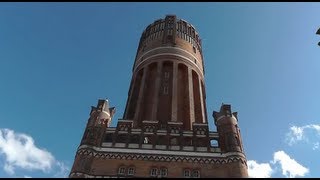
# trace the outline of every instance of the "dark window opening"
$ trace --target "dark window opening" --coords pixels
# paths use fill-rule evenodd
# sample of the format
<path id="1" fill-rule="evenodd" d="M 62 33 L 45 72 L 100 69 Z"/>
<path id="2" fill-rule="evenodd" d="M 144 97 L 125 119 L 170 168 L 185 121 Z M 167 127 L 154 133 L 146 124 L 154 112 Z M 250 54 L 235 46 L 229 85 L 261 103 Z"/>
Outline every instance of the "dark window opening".
<path id="1" fill-rule="evenodd" d="M 139 135 L 133 135 L 132 137 L 131 135 L 130 142 L 130 143 L 134 143 L 139 144 Z"/>
<path id="2" fill-rule="evenodd" d="M 117 138 L 117 141 L 115 142 L 120 143 L 126 143 L 127 137 L 127 135 L 125 134 L 119 134 Z"/>
<path id="3" fill-rule="evenodd" d="M 185 146 L 192 146 L 193 145 L 192 140 L 192 138 L 186 138 L 185 141 Z"/>
<path id="4" fill-rule="evenodd" d="M 113 134 L 111 133 L 107 134 L 105 136 L 104 142 L 112 142 L 113 136 Z"/>

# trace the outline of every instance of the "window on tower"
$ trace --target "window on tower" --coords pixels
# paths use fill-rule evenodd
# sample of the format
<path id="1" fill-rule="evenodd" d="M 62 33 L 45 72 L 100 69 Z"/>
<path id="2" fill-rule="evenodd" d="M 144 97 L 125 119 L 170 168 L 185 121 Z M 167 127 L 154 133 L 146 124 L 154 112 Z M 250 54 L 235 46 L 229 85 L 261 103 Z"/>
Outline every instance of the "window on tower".
<path id="1" fill-rule="evenodd" d="M 148 137 L 144 137 L 144 141 L 143 142 L 144 144 L 148 144 L 149 142 L 149 141 Z"/>
<path id="2" fill-rule="evenodd" d="M 192 177 L 195 178 L 200 178 L 200 174 L 199 170 L 193 170 L 192 173 Z"/>
<path id="3" fill-rule="evenodd" d="M 191 177 L 191 173 L 190 169 L 184 169 L 184 173 L 183 174 L 185 178 L 187 178 Z"/>
<path id="4" fill-rule="evenodd" d="M 164 86 L 163 93 L 164 94 L 168 94 L 168 86 Z"/>
<path id="5" fill-rule="evenodd" d="M 128 170 L 128 175 L 134 175 L 135 171 L 135 168 L 133 167 L 129 167 Z"/>
<path id="6" fill-rule="evenodd" d="M 167 168 L 162 168 L 161 167 L 160 172 L 161 177 L 167 177 L 168 172 Z"/>
<path id="7" fill-rule="evenodd" d="M 170 73 L 166 71 L 165 73 L 164 71 L 164 78 L 167 79 L 169 78 L 170 74 Z"/>
<path id="8" fill-rule="evenodd" d="M 118 174 L 121 175 L 125 175 L 126 168 L 124 166 L 120 166 L 118 170 Z"/>
<path id="9" fill-rule="evenodd" d="M 113 134 L 111 133 L 109 133 L 105 135 L 104 143 L 105 142 L 112 142 L 113 136 Z"/>
<path id="10" fill-rule="evenodd" d="M 150 175 L 150 176 L 155 177 L 157 176 L 157 173 L 158 169 L 156 168 L 151 168 Z"/>
<path id="11" fill-rule="evenodd" d="M 139 137 L 140 139 L 139 135 L 134 135 L 130 136 L 131 138 L 130 139 L 130 143 L 139 143 Z"/>
<path id="12" fill-rule="evenodd" d="M 211 139 L 210 142 L 211 147 L 218 147 L 218 141 L 215 139 Z"/>
<path id="13" fill-rule="evenodd" d="M 185 137 L 184 140 L 184 145 L 187 146 L 192 146 L 193 145 L 192 138 L 188 137 Z"/>
<path id="14" fill-rule="evenodd" d="M 177 137 L 176 139 L 175 137 L 170 139 L 170 144 L 173 145 L 178 145 Z"/>
<path id="15" fill-rule="evenodd" d="M 119 143 L 126 143 L 128 137 L 127 134 L 119 134 L 117 137 L 116 142 Z"/>

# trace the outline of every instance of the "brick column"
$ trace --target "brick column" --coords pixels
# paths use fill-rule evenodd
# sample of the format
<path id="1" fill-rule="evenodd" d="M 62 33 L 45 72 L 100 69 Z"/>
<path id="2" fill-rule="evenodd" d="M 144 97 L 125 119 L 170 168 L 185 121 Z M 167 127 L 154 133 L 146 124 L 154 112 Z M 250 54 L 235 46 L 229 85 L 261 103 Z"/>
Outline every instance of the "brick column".
<path id="1" fill-rule="evenodd" d="M 206 123 L 205 113 L 204 108 L 204 102 L 205 102 L 203 98 L 202 87 L 201 82 L 201 78 L 200 77 L 198 78 L 199 82 L 199 86 L 200 98 L 201 108 L 202 122 L 205 123 Z"/>
<path id="2" fill-rule="evenodd" d="M 128 98 L 124 114 L 123 119 L 127 119 L 128 117 L 127 118 L 128 114 L 128 108 L 130 107 L 132 100 L 132 95 L 133 91 L 136 81 L 136 77 L 134 76 L 133 75 L 130 86 L 129 89 L 130 87 L 128 94 Z"/>
<path id="3" fill-rule="evenodd" d="M 158 62 L 157 65 L 157 73 L 155 85 L 155 92 L 153 98 L 152 115 L 152 116 L 151 120 L 156 121 L 157 121 L 157 112 L 158 104 L 159 94 L 160 86 L 162 71 L 162 62 Z"/>
<path id="4" fill-rule="evenodd" d="M 143 98 L 145 82 L 148 70 L 148 66 L 145 66 L 143 70 L 143 76 L 141 82 L 140 90 L 139 93 L 137 105 L 135 109 L 134 122 L 136 124 L 140 124 L 140 120 L 141 122 L 142 124 L 142 120 L 140 119 L 141 115 L 140 117 L 141 108 L 144 106 L 141 105 L 143 101 Z"/>
<path id="5" fill-rule="evenodd" d="M 192 123 L 195 122 L 194 106 L 194 102 L 193 89 L 193 83 L 192 74 L 192 70 L 189 66 L 188 69 L 188 84 L 189 94 L 190 104 L 189 108 L 190 118 L 190 129 L 192 129 Z"/>
<path id="6" fill-rule="evenodd" d="M 178 66 L 177 62 L 173 62 L 173 76 L 172 74 L 173 78 L 172 99 L 172 108 L 171 121 L 172 121 L 176 122 L 177 120 L 177 103 L 178 97 L 177 90 L 178 78 L 177 80 L 178 76 Z"/>

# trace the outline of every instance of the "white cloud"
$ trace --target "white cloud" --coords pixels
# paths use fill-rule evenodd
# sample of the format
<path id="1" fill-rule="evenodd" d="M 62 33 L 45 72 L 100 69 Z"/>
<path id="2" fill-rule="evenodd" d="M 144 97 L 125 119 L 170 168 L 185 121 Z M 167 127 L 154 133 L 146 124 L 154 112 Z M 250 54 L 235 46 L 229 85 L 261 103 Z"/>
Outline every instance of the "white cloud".
<path id="1" fill-rule="evenodd" d="M 53 170 L 59 172 L 56 172 L 57 176 L 61 176 L 65 177 L 64 175 L 68 169 L 62 162 L 57 161 L 51 153 L 45 149 L 39 148 L 36 146 L 32 137 L 21 133 L 17 133 L 12 130 L 8 129 L 0 129 L 0 154 L 4 155 L 4 168 L 3 166 L 4 171 L 11 175 L 15 174 L 15 170 L 18 168 L 30 171 L 39 170 L 45 173 L 49 173 Z"/>
<path id="2" fill-rule="evenodd" d="M 24 178 L 32 178 L 32 177 L 24 175 Z"/>
<path id="3" fill-rule="evenodd" d="M 293 178 L 299 176 L 305 176 L 309 171 L 309 169 L 303 166 L 297 162 L 289 156 L 283 151 L 278 151 L 274 153 L 273 165 L 274 164 L 278 162 L 281 166 L 282 170 L 282 174 L 287 177 Z"/>
<path id="4" fill-rule="evenodd" d="M 320 138 L 320 125 L 312 124 L 308 125 L 302 126 L 301 127 L 297 126 L 292 126 L 290 127 L 290 131 L 287 133 L 286 138 L 287 143 L 291 146 L 292 145 L 302 141 L 307 142 L 308 142 L 310 138 L 311 137 L 306 135 L 307 131 L 309 133 L 314 133 L 315 130 L 317 136 L 315 136 L 315 137 Z M 314 139 L 314 137 L 312 137 L 313 141 Z M 314 136 L 314 134 L 311 135 Z"/>
<path id="5" fill-rule="evenodd" d="M 250 178 L 271 178 L 271 175 L 277 171 L 277 164 L 278 166 L 279 164 L 282 171 L 282 175 L 286 177 L 294 178 L 297 177 L 304 177 L 308 172 L 309 174 L 309 169 L 300 164 L 295 160 L 288 155 L 283 151 L 276 151 L 273 156 L 273 161 L 272 159 L 271 164 L 267 163 L 258 163 L 254 160 L 249 160 L 247 161 L 248 169 L 248 174 Z"/>
<path id="6" fill-rule="evenodd" d="M 279 170 L 281 170 L 283 176 L 292 178 L 299 177 L 304 177 L 310 172 L 309 168 L 302 165 L 292 158 L 282 150 L 279 151 L 273 153 L 273 161 L 269 161 L 272 163 L 258 163 L 254 160 L 247 160 L 249 178 L 250 177 L 257 178 L 261 177 L 262 178 L 269 178 L 273 174 Z M 312 145 L 312 149 L 315 150 L 320 149 L 320 125 L 314 124 L 308 124 L 310 125 L 298 126 L 291 126 L 289 131 L 286 135 L 286 139 L 287 143 L 291 146 L 296 143 L 303 142 L 307 144 Z"/>
<path id="7" fill-rule="evenodd" d="M 304 138 L 303 133 L 304 128 L 302 127 L 292 126 L 291 128 L 290 126 L 290 131 L 287 135 L 287 140 L 289 145 L 292 145 L 298 141 L 300 141 Z"/>
<path id="8" fill-rule="evenodd" d="M 270 178 L 273 171 L 269 163 L 263 163 L 259 164 L 254 160 L 249 160 L 248 162 L 247 160 L 248 170 L 248 174 L 250 178 Z"/>

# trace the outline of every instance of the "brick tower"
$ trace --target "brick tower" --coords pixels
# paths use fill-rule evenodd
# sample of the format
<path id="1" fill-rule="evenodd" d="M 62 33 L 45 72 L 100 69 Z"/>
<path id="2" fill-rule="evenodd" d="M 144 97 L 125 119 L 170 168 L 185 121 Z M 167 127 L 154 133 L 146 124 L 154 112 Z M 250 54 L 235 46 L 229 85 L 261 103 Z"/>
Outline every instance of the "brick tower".
<path id="1" fill-rule="evenodd" d="M 167 15 L 164 19 L 160 19 L 149 25 L 142 34 L 133 67 L 133 73 L 125 111 L 122 119 L 118 120 L 117 127 L 109 127 L 112 117 L 115 112 L 115 108 L 110 108 L 107 100 L 99 100 L 97 107 L 93 107 L 80 145 L 77 150 L 74 163 L 69 177 L 248 177 L 246 159 L 243 148 L 239 128 L 237 124 L 237 113 L 231 111 L 231 106 L 223 104 L 219 112 L 213 112 L 214 121 L 218 132 L 209 131 L 206 107 L 206 98 L 204 80 L 204 67 L 201 43 L 199 36 L 194 27 L 187 22 L 172 15 Z"/>

